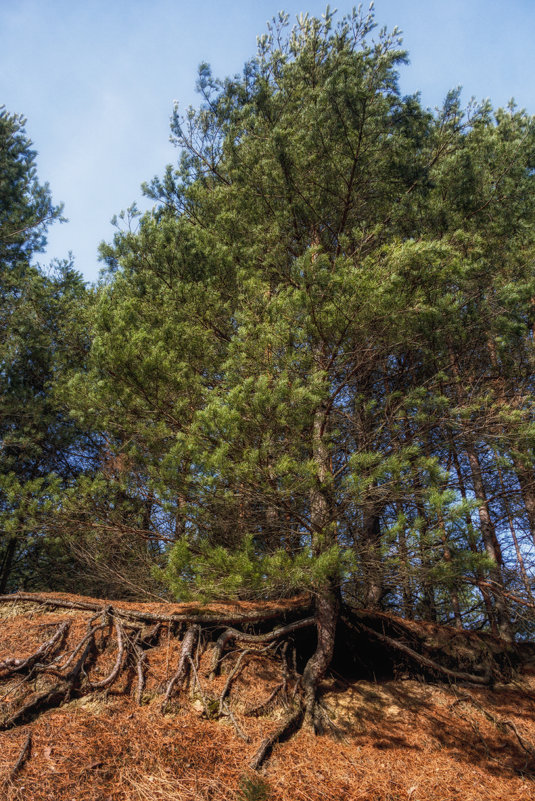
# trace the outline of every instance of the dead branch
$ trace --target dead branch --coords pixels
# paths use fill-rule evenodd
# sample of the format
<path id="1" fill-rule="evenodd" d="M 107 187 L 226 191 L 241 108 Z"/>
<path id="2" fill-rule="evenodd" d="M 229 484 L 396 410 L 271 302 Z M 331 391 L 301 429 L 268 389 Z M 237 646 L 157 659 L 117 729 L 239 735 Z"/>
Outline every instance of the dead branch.
<path id="1" fill-rule="evenodd" d="M 16 762 L 4 783 L 6 785 L 13 781 L 13 780 L 31 754 L 32 740 L 32 735 L 29 731 Z"/>

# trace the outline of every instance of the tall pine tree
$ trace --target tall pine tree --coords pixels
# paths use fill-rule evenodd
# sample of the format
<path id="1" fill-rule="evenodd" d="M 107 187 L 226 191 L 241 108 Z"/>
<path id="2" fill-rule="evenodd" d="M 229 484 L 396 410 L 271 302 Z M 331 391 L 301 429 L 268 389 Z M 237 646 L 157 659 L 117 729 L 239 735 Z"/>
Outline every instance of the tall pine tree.
<path id="1" fill-rule="evenodd" d="M 497 449 L 506 460 L 507 475 L 523 505 L 510 527 L 531 522 L 533 260 L 533 120 L 512 108 L 494 113 L 487 104 L 462 111 L 456 92 L 448 96 L 439 114 L 423 110 L 417 97 L 401 97 L 396 72 L 406 58 L 396 32 L 374 34 L 373 17 L 354 13 L 337 24 L 329 12 L 321 19 L 303 16 L 291 31 L 283 14 L 274 22 L 240 77 L 220 82 L 204 64 L 199 73 L 200 109 L 172 115 L 172 135 L 181 152 L 180 164 L 145 188 L 156 209 L 102 250 L 110 269 L 95 306 L 90 371 L 71 380 L 71 397 L 80 420 L 106 434 L 114 478 L 84 486 L 89 501 L 99 504 L 94 526 L 151 541 L 157 560 L 169 557 L 163 576 L 175 595 L 269 597 L 306 591 L 314 598 L 317 644 L 303 675 L 307 714 L 314 719 L 316 689 L 332 658 L 341 603 L 396 610 L 462 625 L 489 625 L 509 639 L 513 634 L 507 578 L 515 569 L 510 536 L 499 522 L 500 503 L 489 498 Z M 511 351 L 522 356 L 522 395 L 515 394 Z"/>

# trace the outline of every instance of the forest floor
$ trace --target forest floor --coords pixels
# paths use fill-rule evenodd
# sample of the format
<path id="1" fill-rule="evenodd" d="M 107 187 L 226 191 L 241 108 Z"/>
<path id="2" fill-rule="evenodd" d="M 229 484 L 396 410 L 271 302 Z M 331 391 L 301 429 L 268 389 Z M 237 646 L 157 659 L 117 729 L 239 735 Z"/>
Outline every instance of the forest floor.
<path id="1" fill-rule="evenodd" d="M 219 697 L 233 669 L 230 657 L 218 676 L 209 680 L 211 647 L 197 655 L 196 678 L 182 694 L 172 697 L 162 713 L 162 693 L 176 669 L 181 653 L 181 639 L 167 628 L 146 652 L 144 693 L 135 701 L 136 669 L 123 670 L 113 685 L 74 697 L 15 724 L 0 726 L 0 799 L 7 801 L 291 801 L 532 801 L 535 797 L 535 677 L 526 667 L 509 683 L 491 688 L 424 680 L 413 673 L 411 677 L 349 680 L 333 673 L 321 686 L 321 703 L 333 725 L 331 733 L 317 736 L 306 728 L 274 746 L 271 758 L 257 771 L 248 767 L 261 741 L 280 726 L 286 712 L 283 704 L 273 703 L 256 716 L 246 713 L 271 696 L 281 679 L 278 661 L 252 649 L 227 694 L 229 714 L 213 718 L 207 698 Z M 36 602 L 17 602 L 0 605 L 0 667 L 30 656 L 64 623 L 69 624 L 65 645 L 73 650 L 94 615 L 90 610 L 54 608 Z M 112 631 L 90 666 L 93 685 L 113 667 L 116 651 Z M 0 671 L 0 724 L 7 720 L 24 677 L 11 675 L 2 680 Z M 123 607 L 164 615 L 180 613 L 191 605 L 119 603 Z M 250 610 L 254 605 L 211 606 L 217 613 Z M 26 694 L 38 693 L 40 678 L 30 676 L 24 685 Z M 53 595 L 59 599 L 89 601 L 77 596 Z"/>

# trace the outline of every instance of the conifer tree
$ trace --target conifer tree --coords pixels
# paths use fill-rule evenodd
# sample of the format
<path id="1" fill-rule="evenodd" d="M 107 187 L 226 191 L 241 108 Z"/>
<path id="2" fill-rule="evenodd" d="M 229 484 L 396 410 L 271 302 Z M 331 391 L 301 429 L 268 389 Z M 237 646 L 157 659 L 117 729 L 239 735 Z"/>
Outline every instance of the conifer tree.
<path id="1" fill-rule="evenodd" d="M 81 365 L 80 340 L 74 323 L 85 294 L 84 283 L 68 261 L 57 264 L 46 271 L 35 265 L 33 259 L 45 247 L 47 227 L 61 216 L 61 207 L 53 205 L 48 187 L 37 182 L 35 163 L 36 155 L 26 134 L 24 118 L 0 109 L 0 332 L 0 567 L 0 594 L 18 587 L 52 586 L 62 571 L 64 555 L 53 538 L 45 536 L 45 518 L 57 484 L 73 479 L 80 470 L 83 434 L 54 396 L 54 386 L 66 362 Z"/>
<path id="2" fill-rule="evenodd" d="M 316 718 L 315 691 L 332 658 L 341 603 L 396 610 L 462 625 L 485 622 L 507 637 L 512 636 L 506 563 L 512 553 L 487 488 L 496 450 L 506 451 L 510 478 L 525 506 L 519 517 L 531 523 L 532 335 L 535 128 L 531 118 L 511 107 L 494 113 L 488 104 L 461 109 L 458 93 L 449 94 L 437 115 L 423 109 L 417 96 L 401 97 L 396 72 L 406 59 L 397 31 L 376 33 L 372 15 L 352 14 L 338 22 L 328 10 L 321 20 L 304 15 L 290 31 L 286 15 L 276 18 L 240 77 L 218 82 L 204 64 L 199 72 L 200 109 L 172 115 L 172 135 L 181 152 L 180 163 L 145 188 L 156 208 L 102 249 L 109 268 L 95 305 L 90 370 L 71 379 L 71 401 L 81 422 L 103 432 L 118 470 L 115 485 L 100 479 L 85 485 L 86 497 L 99 503 L 94 524 L 147 538 L 168 562 L 162 575 L 176 597 L 226 595 L 263 598 L 307 592 L 314 598 L 317 645 L 303 673 L 307 715 Z M 515 393 L 511 352 L 523 355 L 522 395 Z"/>

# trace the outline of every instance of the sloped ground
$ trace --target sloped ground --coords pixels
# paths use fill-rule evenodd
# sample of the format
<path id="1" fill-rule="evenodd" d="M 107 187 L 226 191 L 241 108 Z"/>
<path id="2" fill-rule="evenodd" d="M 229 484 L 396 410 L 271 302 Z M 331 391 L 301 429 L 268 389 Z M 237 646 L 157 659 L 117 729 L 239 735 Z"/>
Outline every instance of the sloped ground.
<path id="1" fill-rule="evenodd" d="M 275 747 L 271 758 L 259 772 L 247 767 L 263 738 L 278 728 L 286 710 L 276 699 L 262 715 L 248 716 L 246 711 L 266 700 L 280 681 L 280 664 L 268 654 L 251 651 L 228 696 L 232 715 L 213 720 L 205 699 L 219 696 L 235 663 L 232 653 L 223 663 L 222 675 L 209 679 L 211 647 L 200 656 L 197 668 L 199 683 L 191 682 L 184 692 L 171 698 L 167 711 L 162 715 L 162 692 L 175 671 L 181 648 L 181 638 L 164 629 L 156 645 L 147 650 L 146 682 L 139 707 L 135 701 L 136 672 L 132 664 L 111 687 L 72 699 L 60 707 L 41 711 L 34 719 L 0 732 L 0 798 L 10 801 L 204 801 L 369 801 L 488 801 L 531 801 L 535 796 L 535 680 L 526 674 L 511 683 L 493 689 L 425 682 L 415 678 L 348 681 L 334 674 L 322 687 L 322 703 L 335 727 L 333 735 L 315 736 L 305 729 Z M 81 639 L 92 611 L 47 608 L 33 602 L 0 605 L 0 661 L 29 656 L 65 622 L 70 622 L 64 653 Z M 6 720 L 21 689 L 21 675 L 0 680 L 0 720 Z M 112 631 L 91 665 L 93 681 L 108 674 L 116 658 Z M 184 605 L 132 604 L 131 608 L 164 615 L 184 611 Z M 254 611 L 254 604 L 210 607 L 216 612 Z M 30 696 L 40 690 L 38 676 L 22 689 Z"/>

